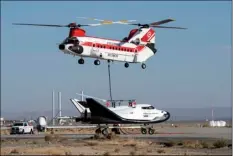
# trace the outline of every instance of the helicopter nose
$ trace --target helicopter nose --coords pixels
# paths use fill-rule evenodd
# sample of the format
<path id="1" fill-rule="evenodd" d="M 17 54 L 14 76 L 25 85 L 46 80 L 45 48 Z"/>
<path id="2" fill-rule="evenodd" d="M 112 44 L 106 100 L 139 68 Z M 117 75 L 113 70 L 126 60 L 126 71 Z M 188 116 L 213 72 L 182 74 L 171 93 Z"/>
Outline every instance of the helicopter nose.
<path id="1" fill-rule="evenodd" d="M 64 44 L 60 44 L 59 47 L 60 50 L 64 50 L 65 49 L 65 45 Z"/>

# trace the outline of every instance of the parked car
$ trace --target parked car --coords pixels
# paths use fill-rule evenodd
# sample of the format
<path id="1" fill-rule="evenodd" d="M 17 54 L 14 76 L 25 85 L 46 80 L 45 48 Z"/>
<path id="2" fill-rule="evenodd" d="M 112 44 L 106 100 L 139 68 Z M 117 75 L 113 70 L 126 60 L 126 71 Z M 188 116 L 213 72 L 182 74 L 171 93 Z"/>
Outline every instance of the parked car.
<path id="1" fill-rule="evenodd" d="M 16 122 L 16 124 L 15 122 L 11 128 L 11 133 L 9 134 L 31 134 L 35 133 L 33 131 L 33 126 L 30 125 L 26 122 Z"/>

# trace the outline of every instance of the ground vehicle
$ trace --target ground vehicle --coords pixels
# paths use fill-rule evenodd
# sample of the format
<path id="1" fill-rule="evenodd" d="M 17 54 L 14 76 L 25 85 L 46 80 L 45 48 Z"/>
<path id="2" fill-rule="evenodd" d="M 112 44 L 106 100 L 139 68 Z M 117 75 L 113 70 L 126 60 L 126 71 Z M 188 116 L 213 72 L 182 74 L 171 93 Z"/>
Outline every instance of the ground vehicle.
<path id="1" fill-rule="evenodd" d="M 18 122 L 14 123 L 11 129 L 11 134 L 27 134 L 25 133 L 33 134 L 33 126 L 30 125 L 26 122 Z"/>

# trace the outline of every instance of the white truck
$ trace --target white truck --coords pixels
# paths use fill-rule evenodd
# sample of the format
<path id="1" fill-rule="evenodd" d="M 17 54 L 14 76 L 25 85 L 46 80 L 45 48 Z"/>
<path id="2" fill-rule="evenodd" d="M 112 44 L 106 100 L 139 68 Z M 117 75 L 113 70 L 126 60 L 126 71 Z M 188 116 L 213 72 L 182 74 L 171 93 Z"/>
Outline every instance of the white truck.
<path id="1" fill-rule="evenodd" d="M 14 123 L 11 129 L 11 133 L 9 134 L 33 134 L 33 126 L 30 125 L 26 122 L 17 122 L 15 123 Z"/>

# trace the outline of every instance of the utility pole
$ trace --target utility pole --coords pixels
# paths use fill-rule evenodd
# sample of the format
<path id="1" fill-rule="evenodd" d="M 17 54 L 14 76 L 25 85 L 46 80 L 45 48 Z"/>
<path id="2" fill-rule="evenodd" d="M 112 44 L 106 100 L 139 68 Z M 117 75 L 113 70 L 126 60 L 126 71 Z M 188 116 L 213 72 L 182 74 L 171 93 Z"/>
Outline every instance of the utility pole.
<path id="1" fill-rule="evenodd" d="M 212 107 L 212 121 L 214 121 L 214 111 Z"/>
<path id="2" fill-rule="evenodd" d="M 58 95 L 59 107 L 59 115 L 61 118 L 61 92 L 59 92 Z"/>
<path id="3" fill-rule="evenodd" d="M 84 101 L 83 91 L 81 91 L 81 101 Z"/>
<path id="4" fill-rule="evenodd" d="M 55 119 L 54 121 L 55 113 L 55 107 L 54 100 L 55 102 L 54 95 L 54 91 L 53 89 L 52 96 L 52 117 L 53 125 L 55 125 Z"/>

